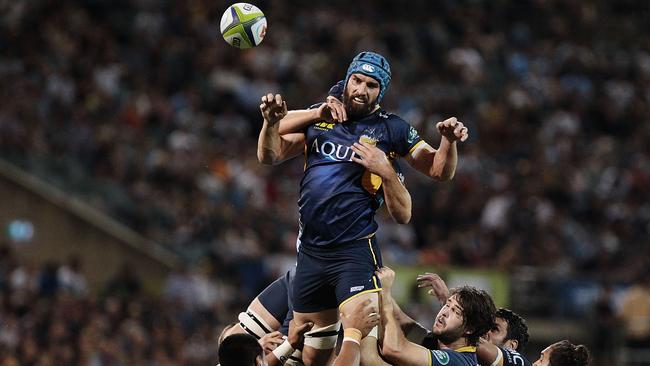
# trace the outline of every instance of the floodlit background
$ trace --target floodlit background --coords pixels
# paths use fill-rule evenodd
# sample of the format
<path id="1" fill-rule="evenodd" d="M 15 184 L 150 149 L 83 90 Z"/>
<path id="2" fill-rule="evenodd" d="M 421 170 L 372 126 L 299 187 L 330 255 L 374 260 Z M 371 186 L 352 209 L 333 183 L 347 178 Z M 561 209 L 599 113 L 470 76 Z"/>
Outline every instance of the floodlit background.
<path id="1" fill-rule="evenodd" d="M 269 25 L 264 42 L 253 50 L 238 50 L 224 43 L 217 23 L 230 2 L 209 0 L 75 0 L 0 1 L 0 365 L 208 365 L 216 363 L 216 337 L 260 290 L 293 265 L 297 227 L 297 196 L 303 161 L 299 158 L 274 168 L 260 165 L 255 154 L 260 123 L 259 96 L 270 91 L 282 93 L 293 110 L 323 100 L 330 86 L 344 77 L 348 63 L 361 50 L 374 50 L 389 58 L 394 76 L 382 106 L 409 121 L 433 147 L 440 143 L 433 124 L 454 115 L 469 127 L 470 139 L 459 146 L 460 161 L 454 181 L 438 184 L 404 167 L 413 201 L 413 221 L 407 226 L 394 225 L 381 211 L 379 239 L 385 263 L 398 268 L 398 297 L 407 313 L 430 326 L 439 305 L 413 287 L 417 272 L 438 271 L 452 284 L 473 283 L 490 291 L 499 305 L 510 307 L 528 320 L 532 340 L 526 352 L 534 360 L 545 345 L 564 338 L 590 345 L 596 365 L 650 365 L 650 3 L 643 1 L 566 0 L 304 1 L 277 0 L 252 2 L 265 12 Z"/>

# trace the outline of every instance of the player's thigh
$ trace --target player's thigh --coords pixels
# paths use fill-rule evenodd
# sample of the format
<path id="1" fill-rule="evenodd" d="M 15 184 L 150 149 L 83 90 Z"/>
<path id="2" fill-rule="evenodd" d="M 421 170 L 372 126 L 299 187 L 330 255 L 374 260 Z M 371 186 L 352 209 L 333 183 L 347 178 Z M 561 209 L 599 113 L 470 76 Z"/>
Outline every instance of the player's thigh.
<path id="1" fill-rule="evenodd" d="M 368 336 L 361 340 L 361 366 L 391 366 L 384 360 L 383 360 L 379 354 L 378 347 L 378 339 L 372 336 Z"/>
<path id="2" fill-rule="evenodd" d="M 359 294 L 348 299 L 340 305 L 339 310 L 346 316 L 352 314 L 357 306 L 367 300 L 372 300 L 368 306 L 374 306 L 375 312 L 379 313 L 379 297 L 378 292 L 369 292 L 365 293 Z"/>
<path id="3" fill-rule="evenodd" d="M 250 304 L 247 310 L 252 311 L 259 316 L 264 323 L 269 326 L 271 332 L 280 329 L 281 323 L 284 319 L 277 319 L 262 303 L 257 296 Z M 286 296 L 285 299 L 286 302 Z"/>
<path id="4" fill-rule="evenodd" d="M 302 353 L 302 360 L 306 366 L 324 366 L 328 364 L 333 356 L 339 329 L 338 316 L 338 309 L 335 308 L 317 312 L 307 313 L 294 312 L 294 322 L 299 325 L 308 322 L 312 322 L 314 326 L 311 331 L 305 335 L 305 341 Z"/>

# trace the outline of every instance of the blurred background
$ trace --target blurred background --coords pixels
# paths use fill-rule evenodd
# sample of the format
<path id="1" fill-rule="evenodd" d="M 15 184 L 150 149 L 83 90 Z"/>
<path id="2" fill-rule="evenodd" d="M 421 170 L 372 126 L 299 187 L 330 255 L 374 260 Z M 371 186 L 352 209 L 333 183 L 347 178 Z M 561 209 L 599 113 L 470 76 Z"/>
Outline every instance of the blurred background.
<path id="1" fill-rule="evenodd" d="M 292 110 L 323 100 L 329 87 L 344 77 L 349 61 L 361 50 L 375 50 L 390 60 L 394 77 L 382 106 L 409 121 L 433 147 L 439 144 L 434 123 L 455 115 L 469 127 L 470 139 L 459 147 L 460 161 L 454 181 L 437 184 L 406 167 L 407 186 L 413 198 L 413 221 L 405 227 L 392 223 L 382 209 L 379 236 L 385 263 L 398 268 L 399 298 L 406 311 L 428 327 L 439 307 L 433 299 L 413 288 L 416 273 L 437 271 L 452 284 L 472 283 L 489 290 L 499 305 L 510 307 L 528 320 L 532 340 L 526 351 L 533 361 L 547 344 L 566 338 L 591 346 L 595 365 L 650 365 L 650 3 L 642 0 L 561 0 L 309 1 L 250 1 L 265 12 L 269 25 L 264 43 L 252 50 L 238 50 L 223 42 L 217 23 L 230 2 L 209 0 L 34 0 L 0 2 L 0 365 L 214 365 L 218 334 L 260 290 L 294 264 L 297 223 L 297 196 L 302 169 L 300 157 L 275 168 L 259 165 L 255 151 L 260 126 L 259 97 L 268 91 L 282 93 Z"/>

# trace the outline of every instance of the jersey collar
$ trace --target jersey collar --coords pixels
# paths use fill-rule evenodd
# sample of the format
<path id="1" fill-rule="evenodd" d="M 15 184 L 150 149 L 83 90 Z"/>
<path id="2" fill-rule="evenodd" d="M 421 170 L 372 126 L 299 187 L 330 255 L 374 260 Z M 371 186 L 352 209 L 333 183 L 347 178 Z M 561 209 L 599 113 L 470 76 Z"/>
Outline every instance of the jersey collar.
<path id="1" fill-rule="evenodd" d="M 475 353 L 477 348 L 478 347 L 472 346 L 466 346 L 459 348 L 454 350 L 454 351 L 459 352 L 468 352 Z"/>

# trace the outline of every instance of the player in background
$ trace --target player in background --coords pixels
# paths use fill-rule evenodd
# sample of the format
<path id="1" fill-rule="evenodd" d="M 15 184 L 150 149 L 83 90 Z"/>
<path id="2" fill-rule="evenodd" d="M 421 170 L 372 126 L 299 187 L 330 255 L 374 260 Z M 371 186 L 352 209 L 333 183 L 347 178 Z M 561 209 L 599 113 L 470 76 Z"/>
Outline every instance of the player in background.
<path id="1" fill-rule="evenodd" d="M 490 296 L 484 291 L 468 286 L 460 287 L 452 290 L 448 299 L 436 316 L 432 331 L 437 339 L 438 350 L 431 350 L 408 340 L 402 331 L 394 315 L 394 301 L 391 294 L 395 273 L 390 268 L 384 267 L 376 272 L 382 282 L 383 287 L 381 297 L 382 321 L 384 328 L 384 336 L 381 350 L 384 357 L 392 364 L 403 366 L 441 365 L 458 366 L 476 366 L 478 362 L 476 356 L 476 348 L 481 337 L 494 327 L 495 306 Z"/>
<path id="2" fill-rule="evenodd" d="M 220 344 L 218 354 L 221 366 L 267 366 L 267 363 L 264 357 L 264 353 L 260 345 L 254 337 L 248 334 L 237 334 L 226 338 Z"/>
<path id="3" fill-rule="evenodd" d="M 586 346 L 582 345 L 575 345 L 566 339 L 549 346 L 541 352 L 540 357 L 532 366 L 587 366 L 589 363 L 589 352 Z"/>
<path id="4" fill-rule="evenodd" d="M 313 113 L 309 123 L 301 132 L 280 134 L 278 122 L 287 116 L 287 107 L 280 94 L 263 96 L 260 107 L 264 120 L 258 143 L 258 159 L 265 164 L 276 164 L 300 154 L 306 154 L 305 172 L 301 184 L 299 204 L 300 222 L 300 246 L 296 276 L 294 282 L 294 316 L 299 324 L 310 321 L 315 322 L 315 329 L 308 333 L 302 357 L 306 365 L 324 365 L 330 357 L 335 341 L 339 309 L 346 315 L 360 302 L 371 299 L 376 306 L 381 287 L 374 274 L 375 269 L 381 266 L 381 256 L 374 235 L 377 225 L 373 218 L 376 210 L 384 201 L 389 212 L 399 223 L 409 222 L 411 213 L 410 196 L 398 177 L 393 164 L 401 156 L 419 171 L 437 180 L 447 180 L 453 177 L 457 161 L 456 142 L 467 138 L 467 129 L 453 117 L 437 124 L 442 137 L 438 150 L 434 149 L 421 139 L 416 130 L 400 118 L 383 110 L 379 105 L 390 81 L 390 68 L 386 59 L 372 52 L 363 52 L 353 59 L 346 76 L 343 100 L 347 120 L 342 123 L 329 123 L 321 119 L 317 109 L 301 111 L 305 114 Z"/>
<path id="5" fill-rule="evenodd" d="M 525 321 L 522 317 L 508 309 L 503 308 L 499 308 L 495 315 L 495 325 L 485 336 L 481 338 L 477 350 L 477 357 L 481 365 L 486 366 L 530 366 L 531 364 L 521 352 L 522 352 L 529 339 L 528 329 Z M 429 294 L 435 296 L 443 305 L 449 296 L 449 291 L 445 283 L 439 275 L 432 273 L 425 273 L 417 277 L 418 287 L 423 288 L 429 288 Z"/>

